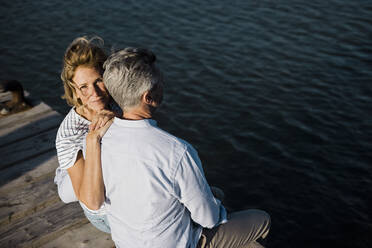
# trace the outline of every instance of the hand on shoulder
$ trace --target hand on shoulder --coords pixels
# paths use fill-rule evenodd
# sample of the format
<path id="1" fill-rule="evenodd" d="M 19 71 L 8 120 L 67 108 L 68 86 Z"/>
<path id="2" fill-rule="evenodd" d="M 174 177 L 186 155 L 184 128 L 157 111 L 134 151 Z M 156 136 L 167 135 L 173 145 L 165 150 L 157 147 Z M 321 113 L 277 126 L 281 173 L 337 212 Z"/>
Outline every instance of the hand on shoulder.
<path id="1" fill-rule="evenodd" d="M 115 113 L 113 111 L 107 110 L 102 110 L 95 115 L 94 116 L 89 127 L 89 130 L 92 131 L 97 130 L 105 126 L 107 122 L 108 122 L 114 118 L 115 117 Z"/>
<path id="2" fill-rule="evenodd" d="M 102 110 L 94 116 L 91 123 L 89 127 L 89 131 L 87 136 L 87 140 L 100 141 L 112 123 L 115 116 L 115 112 L 108 110 Z"/>

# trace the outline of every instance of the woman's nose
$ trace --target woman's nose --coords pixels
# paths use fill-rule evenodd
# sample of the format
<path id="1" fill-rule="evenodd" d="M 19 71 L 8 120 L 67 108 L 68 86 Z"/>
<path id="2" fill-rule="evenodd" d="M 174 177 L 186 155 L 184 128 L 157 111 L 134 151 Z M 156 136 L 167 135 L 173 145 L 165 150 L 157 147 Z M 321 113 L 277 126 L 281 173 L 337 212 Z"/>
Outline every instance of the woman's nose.
<path id="1" fill-rule="evenodd" d="M 94 96 L 100 95 L 99 94 L 99 88 L 97 86 L 93 85 L 90 87 L 89 88 L 89 95 Z"/>

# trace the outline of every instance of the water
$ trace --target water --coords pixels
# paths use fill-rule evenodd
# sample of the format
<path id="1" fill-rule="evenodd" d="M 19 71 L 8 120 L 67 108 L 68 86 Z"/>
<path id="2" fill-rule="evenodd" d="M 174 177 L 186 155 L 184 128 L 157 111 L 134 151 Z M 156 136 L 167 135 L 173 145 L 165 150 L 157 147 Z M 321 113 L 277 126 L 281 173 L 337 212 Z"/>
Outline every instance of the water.
<path id="1" fill-rule="evenodd" d="M 272 218 L 272 230 L 267 247 L 372 247 L 371 195 L 372 191 L 371 153 L 372 147 L 372 70 L 372 1 L 318 1 L 289 0 L 269 1 L 187 1 L 94 1 L 14 1 L 3 3 L 0 9 L 0 77 L 6 79 L 18 79 L 32 95 L 39 97 L 61 113 L 66 114 L 69 107 L 61 100 L 62 86 L 59 77 L 64 50 L 76 36 L 96 34 L 104 38 L 108 47 L 140 46 L 150 48 L 155 52 L 166 79 L 165 102 L 157 116 L 160 127 L 190 142 L 197 148 L 210 183 L 223 189 L 227 196 L 225 205 L 232 209 L 259 208 L 268 211 Z"/>

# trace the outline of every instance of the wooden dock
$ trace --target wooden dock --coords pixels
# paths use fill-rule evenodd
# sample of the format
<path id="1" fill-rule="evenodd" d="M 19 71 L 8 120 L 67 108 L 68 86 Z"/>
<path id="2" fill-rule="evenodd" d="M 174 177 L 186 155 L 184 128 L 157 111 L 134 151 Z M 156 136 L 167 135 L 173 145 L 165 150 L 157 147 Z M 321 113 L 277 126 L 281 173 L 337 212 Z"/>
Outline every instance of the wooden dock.
<path id="1" fill-rule="evenodd" d="M 26 111 L 0 118 L 0 248 L 23 247 L 40 247 L 44 248 L 59 247 L 97 247 L 108 248 L 115 247 L 110 235 L 102 232 L 93 227 L 85 217 L 79 203 L 65 204 L 59 199 L 56 186 L 53 181 L 58 162 L 56 157 L 55 138 L 58 127 L 64 117 L 42 102 L 30 99 L 34 107 Z M 0 100 L 5 98 L 4 93 L 0 93 Z"/>

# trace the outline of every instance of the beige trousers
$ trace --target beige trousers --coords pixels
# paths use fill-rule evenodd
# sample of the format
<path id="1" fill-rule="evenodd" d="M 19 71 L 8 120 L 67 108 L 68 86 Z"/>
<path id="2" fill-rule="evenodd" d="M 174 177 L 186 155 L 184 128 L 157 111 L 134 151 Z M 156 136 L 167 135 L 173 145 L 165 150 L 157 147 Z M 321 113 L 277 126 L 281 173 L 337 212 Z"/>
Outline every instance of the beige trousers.
<path id="1" fill-rule="evenodd" d="M 228 218 L 228 222 L 211 229 L 203 229 L 201 237 L 197 246 L 199 248 L 244 248 L 263 247 L 256 240 L 260 238 L 264 239 L 268 235 L 271 223 L 269 214 L 261 210 L 252 209 L 250 210 L 240 211 L 231 213 Z"/>

